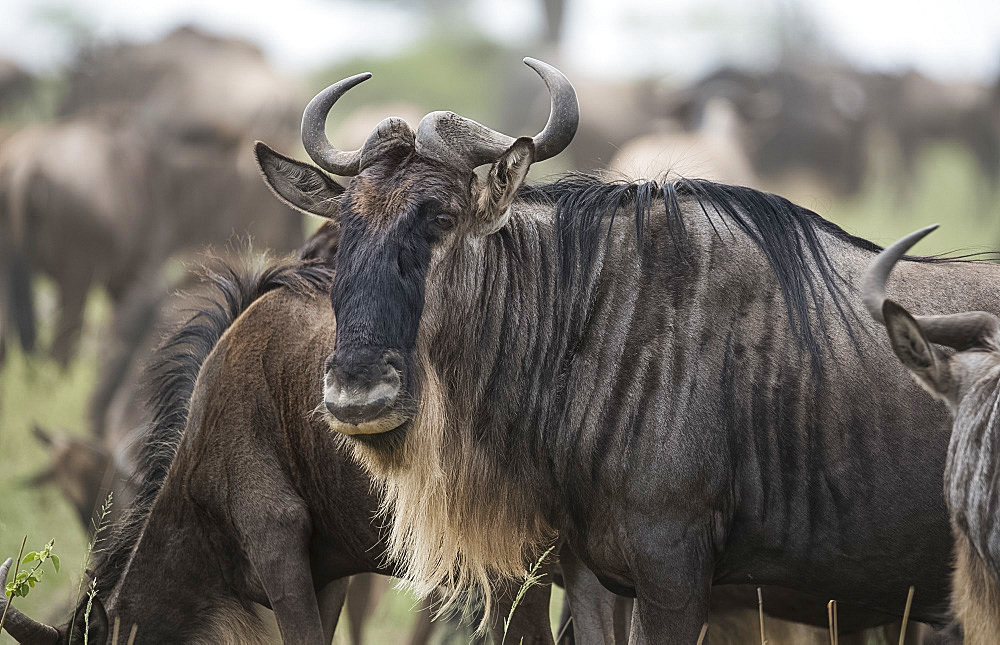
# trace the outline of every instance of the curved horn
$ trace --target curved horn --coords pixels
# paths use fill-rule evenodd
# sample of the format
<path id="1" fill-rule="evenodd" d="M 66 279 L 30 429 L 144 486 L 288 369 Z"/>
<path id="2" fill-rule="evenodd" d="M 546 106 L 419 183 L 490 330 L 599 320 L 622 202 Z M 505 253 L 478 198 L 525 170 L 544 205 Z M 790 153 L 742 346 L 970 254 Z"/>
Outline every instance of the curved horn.
<path id="1" fill-rule="evenodd" d="M 304 149 L 317 165 L 327 171 L 340 176 L 355 176 L 359 171 L 362 149 L 347 152 L 336 149 L 328 139 L 325 132 L 327 116 L 335 103 L 350 89 L 369 79 L 372 75 L 366 72 L 342 80 L 328 87 L 316 95 L 308 104 L 303 112 L 301 133 Z"/>
<path id="2" fill-rule="evenodd" d="M 960 351 L 985 345 L 1000 332 L 1000 319 L 988 312 L 975 311 L 954 314 L 919 316 L 912 316 L 929 342 L 951 347 Z M 939 225 L 933 225 L 910 234 L 883 250 L 870 265 L 864 276 L 862 290 L 862 299 L 869 313 L 877 322 L 884 324 L 883 306 L 886 301 L 886 283 L 896 263 L 915 244 L 936 229 Z"/>
<path id="3" fill-rule="evenodd" d="M 419 153 L 454 166 L 472 168 L 494 161 L 514 143 L 514 138 L 495 131 L 475 121 L 448 111 L 437 111 L 426 115 L 419 123 L 416 140 L 416 148 Z M 579 106 L 575 90 L 569 80 L 555 67 L 533 58 L 525 58 L 523 62 L 537 72 L 545 83 L 551 95 L 550 116 L 544 128 L 533 139 L 536 152 L 535 161 L 541 161 L 555 156 L 567 147 L 575 135 L 579 122 Z"/>
<path id="4" fill-rule="evenodd" d="M 570 81 L 558 69 L 537 59 L 526 57 L 522 61 L 538 73 L 548 88 L 551 99 L 549 119 L 542 131 L 533 138 L 536 162 L 551 158 L 563 151 L 570 143 L 574 137 L 579 124 L 579 104 L 575 90 Z"/>
<path id="5" fill-rule="evenodd" d="M 6 609 L 7 613 L 4 627 L 10 635 L 22 645 L 51 645 L 58 642 L 59 634 L 54 627 L 35 621 L 31 619 L 12 606 L 7 607 L 8 601 L 5 595 L 0 598 L 0 615 Z M 9 558 L 0 567 L 0 590 L 5 589 L 7 576 L 13 559 Z"/>

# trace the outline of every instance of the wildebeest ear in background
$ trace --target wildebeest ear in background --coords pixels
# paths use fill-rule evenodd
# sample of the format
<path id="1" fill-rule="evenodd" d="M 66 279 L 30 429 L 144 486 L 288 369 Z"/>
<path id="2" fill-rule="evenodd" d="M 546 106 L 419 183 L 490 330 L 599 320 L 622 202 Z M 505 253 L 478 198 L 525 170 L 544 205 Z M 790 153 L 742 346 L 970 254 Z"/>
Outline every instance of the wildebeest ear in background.
<path id="1" fill-rule="evenodd" d="M 535 150 L 531 137 L 520 137 L 511 146 L 491 167 L 478 198 L 476 234 L 488 235 L 497 231 L 505 225 L 509 217 L 509 209 L 534 160 Z"/>
<path id="2" fill-rule="evenodd" d="M 44 445 L 52 445 L 54 441 L 51 433 L 35 423 L 32 428 L 32 434 L 38 441 Z"/>
<path id="3" fill-rule="evenodd" d="M 951 390 L 952 379 L 947 361 L 936 352 L 913 317 L 902 306 L 887 298 L 882 309 L 886 328 L 894 351 L 897 356 L 923 387 L 935 396 L 947 400 Z"/>
<path id="4" fill-rule="evenodd" d="M 257 163 L 265 182 L 280 201 L 302 212 L 334 220 L 339 214 L 339 197 L 345 189 L 317 167 L 281 155 L 263 143 L 258 141 L 253 148 Z"/>

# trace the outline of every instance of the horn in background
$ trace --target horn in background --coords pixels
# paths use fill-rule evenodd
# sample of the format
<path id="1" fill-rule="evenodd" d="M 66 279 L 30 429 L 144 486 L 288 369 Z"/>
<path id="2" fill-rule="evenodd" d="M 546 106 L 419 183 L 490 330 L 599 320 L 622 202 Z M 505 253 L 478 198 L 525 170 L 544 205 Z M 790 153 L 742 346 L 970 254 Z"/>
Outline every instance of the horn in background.
<path id="1" fill-rule="evenodd" d="M 1000 330 L 1000 319 L 988 312 L 975 311 L 952 314 L 920 316 L 912 316 L 929 342 L 947 346 L 962 351 L 975 347 L 992 346 L 992 341 Z M 862 290 L 862 299 L 870 315 L 878 322 L 884 324 L 883 307 L 886 300 L 886 283 L 896 263 L 917 242 L 936 229 L 939 225 L 933 225 L 910 234 L 883 250 L 870 265 L 864 276 Z"/>

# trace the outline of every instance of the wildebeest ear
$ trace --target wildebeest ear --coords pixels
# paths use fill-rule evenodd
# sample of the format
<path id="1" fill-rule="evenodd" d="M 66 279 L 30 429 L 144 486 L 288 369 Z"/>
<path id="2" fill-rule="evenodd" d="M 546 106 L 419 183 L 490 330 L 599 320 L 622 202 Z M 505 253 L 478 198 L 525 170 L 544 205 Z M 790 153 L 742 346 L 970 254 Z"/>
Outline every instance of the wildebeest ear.
<path id="1" fill-rule="evenodd" d="M 531 138 L 523 137 L 516 140 L 512 145 L 491 167 L 484 186 L 478 196 L 476 232 L 481 235 L 488 235 L 497 231 L 505 225 L 510 215 L 509 209 L 524 181 L 530 167 L 534 160 L 534 144 Z"/>
<path id="2" fill-rule="evenodd" d="M 952 381 L 947 360 L 937 352 L 929 342 L 913 317 L 901 306 L 890 299 L 886 299 L 883 304 L 883 316 L 892 347 L 897 356 L 924 388 L 937 397 L 947 400 L 951 392 Z"/>
<path id="3" fill-rule="evenodd" d="M 280 201 L 302 212 L 334 220 L 339 214 L 339 197 L 345 189 L 318 168 L 280 154 L 258 140 L 253 148 L 257 163 L 265 182 Z"/>

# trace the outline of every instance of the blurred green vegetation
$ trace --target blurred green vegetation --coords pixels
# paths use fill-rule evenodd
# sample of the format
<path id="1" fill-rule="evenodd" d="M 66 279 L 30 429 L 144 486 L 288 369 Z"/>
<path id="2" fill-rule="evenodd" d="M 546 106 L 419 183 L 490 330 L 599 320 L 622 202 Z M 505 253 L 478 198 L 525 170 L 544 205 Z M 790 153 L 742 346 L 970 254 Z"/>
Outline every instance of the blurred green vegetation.
<path id="1" fill-rule="evenodd" d="M 69 434 L 83 435 L 86 430 L 86 415 L 90 396 L 97 377 L 98 352 L 97 331 L 107 314 L 107 302 L 99 294 L 88 303 L 84 338 L 79 357 L 63 372 L 54 361 L 34 357 L 26 357 L 15 347 L 8 347 L 7 361 L 0 369 L 0 518 L 0 560 L 16 556 L 24 535 L 28 535 L 27 550 L 32 550 L 55 538 L 55 551 L 60 557 L 63 565 L 59 573 L 49 572 L 27 598 L 17 600 L 14 605 L 39 619 L 62 623 L 77 594 L 77 586 L 82 576 L 87 537 L 71 506 L 53 486 L 29 487 L 25 481 L 47 467 L 47 453 L 30 432 L 35 423 Z M 38 288 L 42 313 L 52 310 L 52 290 L 44 283 Z M 41 342 L 47 344 L 52 332 L 52 325 L 42 325 Z M 4 633 L 5 642 L 14 642 Z"/>
<path id="2" fill-rule="evenodd" d="M 923 255 L 958 252 L 991 252 L 1000 248 L 1000 196 L 988 194 L 985 183 L 970 154 L 959 147 L 940 144 L 931 147 L 919 158 L 913 192 L 901 199 L 884 164 L 875 163 L 864 191 L 856 198 L 817 204 L 802 203 L 853 233 L 885 245 L 919 228 L 935 223 L 941 224 L 941 228 L 918 245 L 913 252 Z"/>

